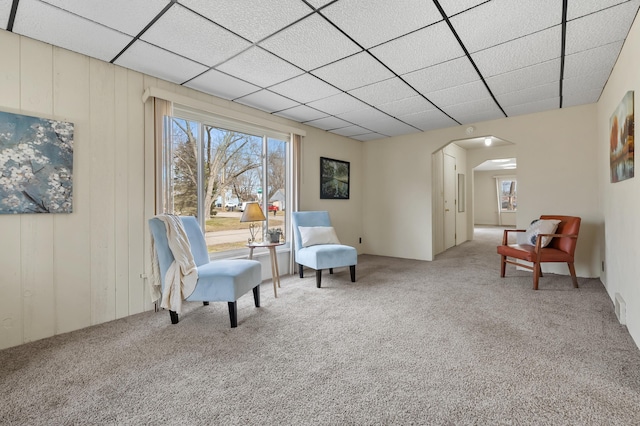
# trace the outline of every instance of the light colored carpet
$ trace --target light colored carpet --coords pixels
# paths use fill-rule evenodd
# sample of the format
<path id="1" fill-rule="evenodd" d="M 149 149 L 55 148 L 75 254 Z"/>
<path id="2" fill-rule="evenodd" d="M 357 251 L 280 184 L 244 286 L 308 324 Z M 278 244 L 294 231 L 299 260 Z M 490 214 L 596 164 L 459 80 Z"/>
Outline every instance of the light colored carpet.
<path id="1" fill-rule="evenodd" d="M 538 292 L 531 290 L 531 274 L 508 267 L 507 278 L 499 279 L 499 258 L 494 249 L 502 237 L 498 228 L 479 229 L 475 238 L 427 262 L 364 255 L 359 258 L 357 283 L 350 283 L 348 267 L 323 276 L 323 289 L 316 289 L 312 270 L 302 280 L 295 276 L 284 277 L 278 299 L 274 299 L 270 281 L 262 285 L 262 308 L 254 309 L 251 293 L 239 300 L 239 328 L 230 330 L 226 303 L 189 303 L 178 325 L 170 325 L 168 312 L 151 312 L 0 351 L 0 425 L 47 424 L 336 425 L 386 425 L 391 424 L 478 425 L 629 425 L 640 424 L 640 352 L 614 315 L 612 303 L 598 279 L 579 279 L 580 289 L 573 289 L 569 276 L 544 275 Z"/>

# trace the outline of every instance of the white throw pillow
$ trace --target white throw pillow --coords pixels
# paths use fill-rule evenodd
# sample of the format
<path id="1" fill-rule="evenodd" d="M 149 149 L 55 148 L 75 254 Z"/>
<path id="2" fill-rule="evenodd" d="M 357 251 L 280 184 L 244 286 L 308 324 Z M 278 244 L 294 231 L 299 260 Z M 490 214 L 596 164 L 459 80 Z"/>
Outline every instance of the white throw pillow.
<path id="1" fill-rule="evenodd" d="M 314 245 L 329 244 L 340 244 L 340 243 L 333 227 L 323 227 L 319 226 L 313 227 L 304 227 L 300 226 L 298 227 L 300 234 L 302 247 L 306 247 Z"/>
<path id="2" fill-rule="evenodd" d="M 553 234 L 556 230 L 558 225 L 561 221 L 559 220 L 548 219 L 544 220 L 537 220 L 533 221 L 526 231 L 525 234 L 525 238 L 526 244 L 532 245 L 536 246 L 537 236 L 540 234 Z M 553 237 L 542 237 L 541 247 L 545 247 L 549 244 Z"/>

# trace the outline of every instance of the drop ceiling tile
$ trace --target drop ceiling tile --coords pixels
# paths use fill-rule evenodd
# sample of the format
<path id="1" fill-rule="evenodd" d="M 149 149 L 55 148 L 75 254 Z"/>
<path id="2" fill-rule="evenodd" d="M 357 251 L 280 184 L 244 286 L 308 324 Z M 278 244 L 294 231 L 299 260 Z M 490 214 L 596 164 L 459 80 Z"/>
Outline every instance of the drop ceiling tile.
<path id="1" fill-rule="evenodd" d="M 481 51 L 472 54 L 472 58 L 478 67 L 482 75 L 486 78 L 551 60 L 560 57 L 561 47 L 561 26 L 557 26 L 552 28 L 530 35 Z M 550 46 L 555 46 L 558 48 L 550 48 Z"/>
<path id="2" fill-rule="evenodd" d="M 572 1 L 568 2 L 567 13 L 567 20 L 571 20 L 602 10 L 621 3 L 623 3 L 627 0 L 582 0 L 578 1 Z"/>
<path id="3" fill-rule="evenodd" d="M 261 87 L 267 87 L 292 78 L 303 73 L 303 71 L 266 51 L 257 47 L 253 47 L 215 68 L 221 71 Z"/>
<path id="4" fill-rule="evenodd" d="M 421 96 L 417 95 L 411 97 L 383 104 L 377 105 L 376 107 L 390 115 L 396 117 L 400 117 L 406 115 L 435 109 L 434 105 Z"/>
<path id="5" fill-rule="evenodd" d="M 592 90 L 585 90 L 578 93 L 570 94 L 566 96 L 563 96 L 563 108 L 594 103 L 598 102 L 600 96 L 603 90 L 600 89 L 596 89 Z"/>
<path id="6" fill-rule="evenodd" d="M 47 4 L 32 0 L 22 0 L 14 23 L 13 32 L 22 35 L 109 62 L 131 41 L 132 37 L 126 35 Z"/>
<path id="7" fill-rule="evenodd" d="M 12 4 L 12 0 L 0 0 L 0 29 L 6 29 L 9 20 Z"/>
<path id="8" fill-rule="evenodd" d="M 138 40 L 117 59 L 115 63 L 122 66 L 175 83 L 180 84 L 206 71 L 207 67 L 149 44 L 143 41 Z"/>
<path id="9" fill-rule="evenodd" d="M 389 116 L 383 112 L 379 111 L 374 108 L 368 107 L 368 108 L 351 111 L 338 115 L 338 117 L 346 121 L 356 124 L 368 123 L 374 121 L 381 120 L 385 120 L 389 118 Z"/>
<path id="10" fill-rule="evenodd" d="M 506 113 L 510 116 L 514 116 L 535 113 L 559 108 L 560 102 L 560 98 L 556 96 L 557 97 L 542 100 L 526 104 L 517 105 L 506 107 L 504 108 Z"/>
<path id="11" fill-rule="evenodd" d="M 314 69 L 361 51 L 359 47 L 333 26 L 317 14 L 314 14 L 272 36 L 261 42 L 260 46 L 307 71 Z"/>
<path id="12" fill-rule="evenodd" d="M 480 79 L 478 74 L 471 63 L 466 56 L 459 58 L 405 74 L 401 77 L 421 93 L 427 93 L 475 81 Z"/>
<path id="13" fill-rule="evenodd" d="M 393 77 L 395 75 L 385 67 L 367 52 L 361 52 L 312 71 L 313 74 L 320 78 L 345 91 L 350 90 Z"/>
<path id="14" fill-rule="evenodd" d="M 295 107 L 277 112 L 273 114 L 280 116 L 300 122 L 304 122 L 316 120 L 327 117 L 328 115 L 320 111 L 314 109 L 305 105 L 300 105 Z"/>
<path id="15" fill-rule="evenodd" d="M 386 138 L 388 138 L 388 136 L 377 133 L 368 133 L 368 134 L 353 136 L 352 139 L 355 139 L 361 141 L 368 141 L 381 139 Z"/>
<path id="16" fill-rule="evenodd" d="M 241 97 L 260 90 L 259 87 L 223 73 L 216 70 L 210 70 L 184 84 L 185 86 L 229 100 Z"/>
<path id="17" fill-rule="evenodd" d="M 353 0 L 349 1 L 338 1 L 322 10 L 322 14 L 328 18 L 364 48 L 368 48 L 385 42 L 442 20 L 442 16 L 432 2 L 421 0 Z"/>
<path id="18" fill-rule="evenodd" d="M 347 122 L 338 118 L 330 116 L 331 117 L 327 117 L 315 120 L 310 121 L 303 123 L 305 124 L 325 130 L 330 130 L 353 126 L 352 123 Z"/>
<path id="19" fill-rule="evenodd" d="M 172 7 L 150 28 L 142 35 L 142 39 L 152 44 L 211 67 L 224 61 L 250 47 L 251 43 L 224 29 L 202 17 L 177 4 Z M 180 33 L 180 37 L 175 36 Z"/>
<path id="20" fill-rule="evenodd" d="M 359 126 L 350 126 L 348 127 L 342 128 L 340 129 L 332 130 L 332 133 L 338 134 L 346 137 L 350 137 L 360 135 L 370 134 L 370 130 L 363 128 Z"/>
<path id="21" fill-rule="evenodd" d="M 481 99 L 490 98 L 490 95 L 481 80 L 458 86 L 451 87 L 446 89 L 426 94 L 427 98 L 435 105 L 442 108 L 446 106 L 454 105 Z"/>
<path id="22" fill-rule="evenodd" d="M 316 9 L 321 8 L 330 3 L 336 0 L 307 0 L 307 4 L 308 3 Z"/>
<path id="23" fill-rule="evenodd" d="M 615 42 L 624 40 L 635 17 L 638 9 L 638 4 L 635 2 L 629 2 L 589 15 L 567 22 L 566 37 L 566 53 L 567 55 Z"/>
<path id="24" fill-rule="evenodd" d="M 389 118 L 369 122 L 359 123 L 362 127 L 367 128 L 375 132 L 390 136 L 395 136 L 419 132 L 419 130 L 397 119 L 390 117 Z"/>
<path id="25" fill-rule="evenodd" d="M 532 86 L 537 86 L 556 81 L 559 81 L 560 75 L 560 58 L 548 61 L 502 74 L 487 78 L 486 81 L 494 95 L 498 95 L 522 90 Z"/>
<path id="26" fill-rule="evenodd" d="M 451 18 L 451 22 L 466 48 L 472 53 L 484 49 L 540 31 L 556 25 L 560 25 L 562 21 L 562 2 L 555 0 L 544 0 L 515 2 L 511 0 L 494 0 Z M 542 9 L 545 13 L 539 13 Z"/>
<path id="27" fill-rule="evenodd" d="M 295 100 L 301 103 L 306 103 L 341 93 L 340 90 L 307 73 L 306 73 L 270 87 L 269 90 Z"/>
<path id="28" fill-rule="evenodd" d="M 569 55 L 566 55 L 565 59 L 564 78 L 570 78 L 585 74 L 591 73 L 598 69 L 606 69 L 611 70 L 615 64 L 624 41 L 619 41 Z"/>
<path id="29" fill-rule="evenodd" d="M 508 93 L 501 94 L 496 96 L 499 103 L 504 109 L 504 107 L 530 103 L 559 96 L 560 86 L 559 79 L 558 81 L 549 83 L 543 85 L 528 87 L 528 88 Z"/>
<path id="30" fill-rule="evenodd" d="M 312 9 L 299 0 L 253 1 L 223 0 L 216 0 L 214 4 L 211 0 L 180 0 L 180 3 L 220 25 L 253 42 L 257 42 L 311 13 Z"/>
<path id="31" fill-rule="evenodd" d="M 369 106 L 345 93 L 341 93 L 336 95 L 316 101 L 308 103 L 309 106 L 332 115 L 337 115 L 356 110 L 366 109 Z"/>
<path id="32" fill-rule="evenodd" d="M 571 78 L 565 78 L 563 81 L 563 96 L 578 93 L 582 91 L 587 91 L 598 90 L 602 91 L 610 75 L 610 70 L 606 69 L 602 69 L 590 74 L 584 74 Z"/>
<path id="33" fill-rule="evenodd" d="M 398 74 L 403 74 L 463 56 L 464 52 L 446 24 L 441 22 L 371 49 L 370 52 Z"/>
<path id="34" fill-rule="evenodd" d="M 76 0 L 42 0 L 45 2 L 93 21 L 122 32 L 131 36 L 137 36 L 163 9 L 168 4 L 168 0 L 120 0 L 98 1 Z M 21 1 L 20 8 L 22 8 L 23 1 Z"/>
<path id="35" fill-rule="evenodd" d="M 276 111 L 288 109 L 299 105 L 298 103 L 279 95 L 266 90 L 262 90 L 248 95 L 241 98 L 235 99 L 236 102 L 256 108 L 270 113 Z"/>
<path id="36" fill-rule="evenodd" d="M 440 0 L 439 2 L 447 16 L 450 17 L 454 15 L 486 2 L 488 0 Z"/>
<path id="37" fill-rule="evenodd" d="M 457 126 L 458 123 L 441 111 L 437 109 L 433 109 L 428 111 L 423 111 L 418 113 L 410 114 L 398 117 L 403 121 L 424 131 L 441 128 Z"/>
<path id="38" fill-rule="evenodd" d="M 393 78 L 352 90 L 349 93 L 353 96 L 371 105 L 377 105 L 398 100 L 416 95 L 416 91 L 414 90 L 399 78 Z"/>
<path id="39" fill-rule="evenodd" d="M 450 106 L 442 109 L 448 114 L 460 123 L 465 124 L 502 118 L 506 117 L 492 99 L 482 99 L 480 100 Z"/>

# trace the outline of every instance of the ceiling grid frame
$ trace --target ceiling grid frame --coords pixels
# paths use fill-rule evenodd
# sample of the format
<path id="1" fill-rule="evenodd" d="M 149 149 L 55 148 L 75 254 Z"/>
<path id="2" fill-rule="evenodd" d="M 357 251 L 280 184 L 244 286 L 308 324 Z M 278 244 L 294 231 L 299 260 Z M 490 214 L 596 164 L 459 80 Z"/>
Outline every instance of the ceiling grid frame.
<path id="1" fill-rule="evenodd" d="M 533 3 L 501 0 L 396 0 L 391 7 L 387 0 L 274 0 L 268 5 L 250 5 L 224 0 L 214 5 L 205 0 L 117 0 L 89 7 L 84 0 L 11 0 L 0 3 L 1 24 L 8 31 L 65 48 L 274 114 L 362 141 L 459 125 L 469 125 L 479 121 L 573 106 L 597 101 L 640 7 L 640 0 L 562 0 L 561 5 L 545 0 L 538 10 Z M 208 30 L 210 40 L 228 35 L 245 41 L 234 46 L 224 45 L 225 53 L 191 51 L 157 36 L 170 29 L 175 16 L 185 20 L 176 22 Z M 344 40 L 352 49 L 328 54 L 331 48 L 323 44 L 331 40 Z M 272 75 L 260 75 L 265 58 L 272 58 Z M 455 41 L 460 53 L 437 52 L 438 45 L 451 46 Z M 491 28 L 472 27 L 482 15 L 491 21 Z M 258 49 L 263 52 L 247 62 L 236 59 Z M 513 19 L 527 19 L 535 11 L 535 18 L 520 27 Z M 272 16 L 277 19 L 262 27 L 259 22 Z M 174 35 L 186 43 L 190 41 L 179 31 Z M 252 68 L 243 72 L 234 63 Z M 315 48 L 324 49 L 325 55 L 316 55 Z M 445 45 L 433 37 L 447 37 Z M 172 7 L 181 11 L 167 16 Z M 555 94 L 547 89 L 557 83 Z M 144 37 L 152 28 L 155 36 Z M 417 54 L 427 60 L 415 60 Z"/>

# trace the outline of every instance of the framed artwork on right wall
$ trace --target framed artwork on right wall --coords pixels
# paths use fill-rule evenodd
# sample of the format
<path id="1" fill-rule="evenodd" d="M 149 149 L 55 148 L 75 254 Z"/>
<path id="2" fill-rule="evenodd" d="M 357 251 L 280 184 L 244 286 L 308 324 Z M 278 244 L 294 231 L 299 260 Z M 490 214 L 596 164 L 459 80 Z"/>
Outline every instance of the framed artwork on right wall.
<path id="1" fill-rule="evenodd" d="M 610 122 L 610 160 L 611 182 L 613 183 L 629 179 L 634 177 L 634 91 L 628 91 L 623 98 L 611 117 Z"/>

